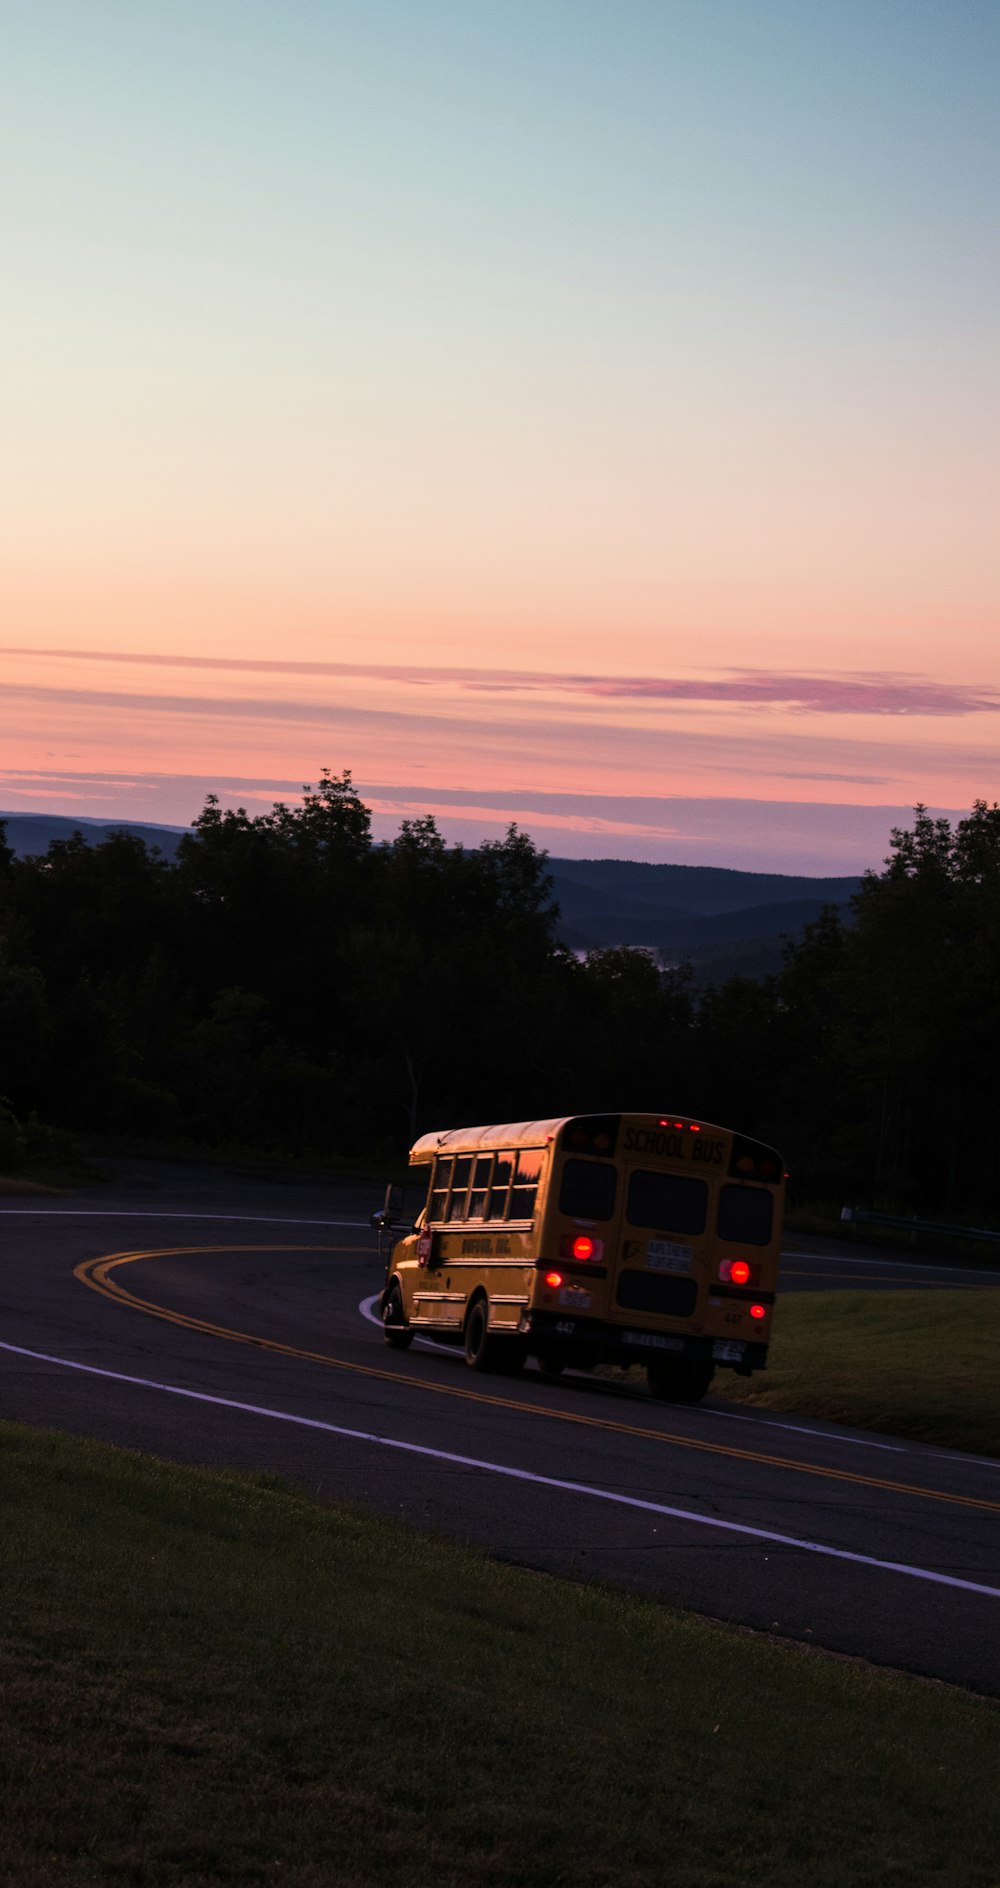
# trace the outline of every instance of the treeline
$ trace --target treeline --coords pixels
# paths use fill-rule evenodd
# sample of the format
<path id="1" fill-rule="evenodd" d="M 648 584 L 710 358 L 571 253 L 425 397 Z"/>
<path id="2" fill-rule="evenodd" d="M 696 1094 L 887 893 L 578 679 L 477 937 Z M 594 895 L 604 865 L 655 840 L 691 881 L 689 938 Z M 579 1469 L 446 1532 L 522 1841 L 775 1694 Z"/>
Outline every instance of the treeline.
<path id="1" fill-rule="evenodd" d="M 762 1135 L 785 1152 L 798 1199 L 849 1200 L 965 1215 L 996 1214 L 1000 1160 L 1000 808 L 979 801 L 954 830 L 917 808 L 913 831 L 894 832 L 885 871 L 867 876 L 847 925 L 832 909 L 789 948 L 782 973 L 760 982 L 737 978 L 699 993 L 685 970 L 661 972 L 644 953 L 626 948 L 596 951 L 582 964 L 556 942 L 546 858 L 518 828 L 476 850 L 446 846 L 431 818 L 404 821 L 393 842 L 377 845 L 350 776 L 326 773 L 298 807 L 279 804 L 261 816 L 222 810 L 212 796 L 171 863 L 125 833 L 92 848 L 79 836 L 52 844 L 44 857 L 19 859 L 0 841 L 0 1168 L 42 1146 L 49 1127 L 296 1156 L 399 1162 L 410 1139 L 431 1127 L 613 1108 L 684 1110 Z"/>

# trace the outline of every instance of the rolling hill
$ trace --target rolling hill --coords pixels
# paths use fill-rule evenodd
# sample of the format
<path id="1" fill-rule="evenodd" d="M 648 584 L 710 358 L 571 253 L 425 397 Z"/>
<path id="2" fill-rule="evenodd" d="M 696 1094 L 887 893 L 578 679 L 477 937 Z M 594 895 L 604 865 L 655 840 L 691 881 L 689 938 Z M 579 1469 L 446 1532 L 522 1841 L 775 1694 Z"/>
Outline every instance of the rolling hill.
<path id="1" fill-rule="evenodd" d="M 861 881 L 858 877 L 809 877 L 695 866 L 625 861 L 550 858 L 549 863 L 560 913 L 556 934 L 566 946 L 578 952 L 618 945 L 634 945 L 653 950 L 666 965 L 690 961 L 700 982 L 721 982 L 731 975 L 764 976 L 780 968 L 786 940 L 796 935 L 830 903 L 845 912 Z M 66 839 L 78 830 L 90 844 L 98 844 L 114 831 L 128 831 L 173 859 L 184 828 L 146 823 L 104 821 L 52 814 L 0 813 L 9 844 L 20 856 L 44 854 L 53 839 Z"/>
<path id="2" fill-rule="evenodd" d="M 18 856 L 44 855 L 53 840 L 68 840 L 77 831 L 90 844 L 97 845 L 115 832 L 127 832 L 141 838 L 150 849 L 157 847 L 167 859 L 175 856 L 179 840 L 186 828 L 127 821 L 107 821 L 51 814 L 0 813 L 0 823 L 6 826 L 7 843 Z"/>
<path id="3" fill-rule="evenodd" d="M 549 860 L 559 912 L 558 935 L 568 947 L 580 952 L 624 943 L 650 948 L 666 963 L 691 962 L 699 981 L 721 981 L 730 975 L 763 976 L 780 969 L 786 940 L 796 935 L 830 904 L 845 912 L 861 881 L 859 877 L 812 877 L 747 872 L 729 869 L 608 860 Z"/>

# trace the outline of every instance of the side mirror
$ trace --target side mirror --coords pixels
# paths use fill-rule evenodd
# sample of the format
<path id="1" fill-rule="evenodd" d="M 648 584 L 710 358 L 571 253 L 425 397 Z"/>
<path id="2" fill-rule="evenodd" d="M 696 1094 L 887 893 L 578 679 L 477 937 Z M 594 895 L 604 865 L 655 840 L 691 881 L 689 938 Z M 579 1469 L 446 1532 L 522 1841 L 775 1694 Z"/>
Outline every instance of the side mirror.
<path id="1" fill-rule="evenodd" d="M 398 1220 L 402 1210 L 404 1189 L 390 1182 L 386 1189 L 383 1207 L 371 1215 L 370 1222 L 373 1228 L 381 1232 L 389 1230 Z"/>

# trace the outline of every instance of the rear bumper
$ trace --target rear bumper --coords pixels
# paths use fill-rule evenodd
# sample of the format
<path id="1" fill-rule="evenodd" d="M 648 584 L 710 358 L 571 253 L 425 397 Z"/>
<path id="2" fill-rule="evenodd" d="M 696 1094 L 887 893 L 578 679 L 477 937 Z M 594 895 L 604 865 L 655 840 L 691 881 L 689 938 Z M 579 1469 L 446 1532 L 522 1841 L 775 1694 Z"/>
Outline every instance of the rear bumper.
<path id="1" fill-rule="evenodd" d="M 653 1333 L 593 1319 L 546 1311 L 534 1310 L 523 1313 L 518 1326 L 519 1333 L 527 1338 L 529 1352 L 557 1349 L 565 1354 L 568 1363 L 613 1363 L 625 1365 L 646 1364 L 653 1358 L 674 1357 L 711 1362 L 747 1375 L 766 1366 L 767 1344 L 702 1335 Z"/>

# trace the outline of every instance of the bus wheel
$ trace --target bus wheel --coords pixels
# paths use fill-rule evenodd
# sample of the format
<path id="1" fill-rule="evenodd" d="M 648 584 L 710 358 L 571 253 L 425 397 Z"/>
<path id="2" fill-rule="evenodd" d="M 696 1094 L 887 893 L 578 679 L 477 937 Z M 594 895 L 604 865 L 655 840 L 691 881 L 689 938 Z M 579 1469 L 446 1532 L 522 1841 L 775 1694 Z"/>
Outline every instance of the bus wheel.
<path id="1" fill-rule="evenodd" d="M 699 1402 L 707 1392 L 714 1375 L 714 1364 L 709 1361 L 670 1361 L 658 1359 L 650 1361 L 647 1367 L 649 1390 L 657 1399 L 690 1404 Z"/>
<path id="2" fill-rule="evenodd" d="M 541 1350 L 538 1356 L 538 1366 L 540 1371 L 547 1376 L 555 1377 L 560 1375 L 566 1367 L 566 1358 L 564 1353 L 556 1348 Z"/>
<path id="3" fill-rule="evenodd" d="M 398 1283 L 393 1283 L 382 1310 L 384 1342 L 391 1347 L 400 1350 L 408 1349 L 413 1342 L 414 1334 L 405 1324 L 401 1293 Z"/>
<path id="4" fill-rule="evenodd" d="M 464 1344 L 466 1362 L 472 1369 L 480 1371 L 491 1371 L 501 1367 L 498 1355 L 498 1341 L 488 1331 L 488 1303 L 485 1297 L 479 1297 L 473 1303 L 466 1318 Z"/>

